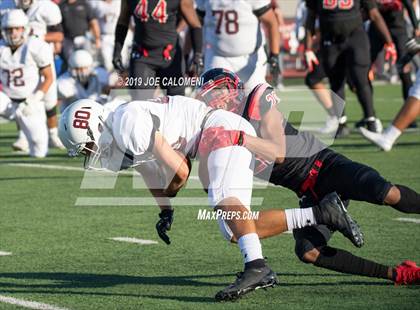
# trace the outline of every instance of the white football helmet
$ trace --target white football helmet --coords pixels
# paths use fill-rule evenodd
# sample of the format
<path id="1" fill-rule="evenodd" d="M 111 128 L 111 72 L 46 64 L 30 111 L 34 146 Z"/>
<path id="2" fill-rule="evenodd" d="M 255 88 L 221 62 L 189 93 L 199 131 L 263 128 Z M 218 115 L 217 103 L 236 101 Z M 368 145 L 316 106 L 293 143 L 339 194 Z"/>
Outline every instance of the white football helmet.
<path id="1" fill-rule="evenodd" d="M 26 15 L 23 10 L 19 9 L 14 9 L 7 12 L 3 17 L 1 21 L 1 30 L 2 36 L 5 40 L 8 45 L 13 47 L 17 47 L 23 44 L 27 39 L 29 35 L 30 28 L 29 27 L 29 21 Z M 19 28 L 22 27 L 24 31 L 17 31 L 13 28 Z"/>
<path id="2" fill-rule="evenodd" d="M 27 10 L 38 0 L 16 0 L 16 5 L 20 8 L 26 11 Z"/>
<path id="3" fill-rule="evenodd" d="M 85 84 L 88 80 L 93 71 L 93 59 L 90 53 L 86 50 L 81 49 L 73 52 L 69 60 L 69 66 L 71 75 L 81 83 Z"/>
<path id="4" fill-rule="evenodd" d="M 77 156 L 79 153 L 85 155 L 85 168 L 89 168 L 96 167 L 101 157 L 111 146 L 113 139 L 111 130 L 106 123 L 110 111 L 102 105 L 91 99 L 82 99 L 76 101 L 65 109 L 60 118 L 59 127 L 59 137 L 64 146 L 68 149 L 69 156 Z"/>

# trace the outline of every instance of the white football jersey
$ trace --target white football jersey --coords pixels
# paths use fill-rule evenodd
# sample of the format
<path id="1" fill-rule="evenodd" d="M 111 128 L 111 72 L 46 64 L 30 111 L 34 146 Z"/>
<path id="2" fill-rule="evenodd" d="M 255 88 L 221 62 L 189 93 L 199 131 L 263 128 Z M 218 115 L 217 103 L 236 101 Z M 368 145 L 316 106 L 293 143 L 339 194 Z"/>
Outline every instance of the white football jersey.
<path id="1" fill-rule="evenodd" d="M 102 93 L 103 88 L 108 85 L 109 75 L 107 71 L 103 68 L 97 67 L 91 75 L 88 81 L 86 89 L 77 79 L 75 79 L 68 71 L 59 77 L 57 81 L 58 93 L 59 99 L 67 101 L 65 104 L 69 104 L 76 100 L 83 99 L 89 99 L 96 100 Z"/>
<path id="2" fill-rule="evenodd" d="M 26 13 L 28 17 L 33 34 L 42 37 L 47 33 L 47 27 L 57 25 L 62 22 L 62 17 L 60 9 L 58 5 L 51 1 L 36 1 L 28 10 Z"/>
<path id="3" fill-rule="evenodd" d="M 112 130 L 114 138 L 120 150 L 127 151 L 135 156 L 146 155 L 150 152 L 153 146 L 152 134 L 157 130 L 175 150 L 179 151 L 186 155 L 194 157 L 196 153 L 200 136 L 201 128 L 204 118 L 211 109 L 205 103 L 191 98 L 180 96 L 167 96 L 150 101 L 133 101 L 119 106 L 112 115 Z"/>
<path id="4" fill-rule="evenodd" d="M 6 45 L 4 41 L 0 41 L 0 64 L 1 82 L 3 87 L 3 91 L 11 98 L 16 99 L 25 99 L 36 90 L 41 78 L 39 70 L 53 63 L 53 54 L 49 45 L 43 41 L 35 37 L 30 37 L 27 42 L 21 45 L 13 54 L 9 46 Z"/>
<path id="5" fill-rule="evenodd" d="M 94 15 L 98 20 L 100 28 L 101 35 L 114 34 L 116 26 L 120 13 L 120 8 L 121 4 L 120 1 L 116 1 L 114 0 L 110 1 L 106 1 L 102 0 L 103 1 L 88 1 L 88 2 L 92 9 L 94 13 Z"/>
<path id="6" fill-rule="evenodd" d="M 229 57 L 234 57 L 248 55 L 258 50 L 260 46 L 264 43 L 264 38 L 259 21 L 254 11 L 271 4 L 270 0 L 197 0 L 197 9 L 205 12 L 204 26 L 205 30 L 205 42 L 207 47 L 211 48 L 219 55 Z"/>

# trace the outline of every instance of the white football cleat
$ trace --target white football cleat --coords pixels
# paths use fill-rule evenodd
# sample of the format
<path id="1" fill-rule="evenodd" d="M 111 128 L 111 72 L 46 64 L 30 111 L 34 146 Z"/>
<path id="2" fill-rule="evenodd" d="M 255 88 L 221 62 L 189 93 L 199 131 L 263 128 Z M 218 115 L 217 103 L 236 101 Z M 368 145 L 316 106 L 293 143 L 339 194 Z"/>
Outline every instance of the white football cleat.
<path id="1" fill-rule="evenodd" d="M 27 139 L 25 135 L 22 133 L 21 135 L 20 133 L 18 138 L 12 145 L 13 150 L 16 151 L 25 153 L 29 153 L 29 144 Z"/>
<path id="2" fill-rule="evenodd" d="M 393 146 L 393 142 L 387 139 L 385 135 L 381 133 L 377 133 L 370 131 L 363 127 L 360 127 L 359 129 L 361 133 L 364 137 L 378 146 L 382 149 L 387 152 L 391 150 Z"/>
<path id="3" fill-rule="evenodd" d="M 319 131 L 322 134 L 334 134 L 337 132 L 339 125 L 339 119 L 335 116 L 331 116 L 329 115 L 324 126 L 325 127 L 320 128 Z"/>

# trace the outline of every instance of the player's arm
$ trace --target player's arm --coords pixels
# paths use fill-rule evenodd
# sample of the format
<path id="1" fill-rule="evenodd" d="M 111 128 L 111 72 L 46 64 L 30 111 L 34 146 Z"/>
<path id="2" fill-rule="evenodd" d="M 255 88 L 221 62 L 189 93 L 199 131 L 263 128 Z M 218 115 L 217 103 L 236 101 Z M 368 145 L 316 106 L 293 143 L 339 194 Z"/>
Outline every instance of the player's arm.
<path id="1" fill-rule="evenodd" d="M 319 61 L 313 51 L 313 40 L 315 33 L 315 26 L 317 15 L 315 9 L 311 7 L 310 2 L 307 2 L 307 15 L 305 23 L 305 37 L 304 41 L 305 49 L 305 61 L 309 71 L 310 72 L 314 71 L 314 66 L 319 65 Z"/>
<path id="2" fill-rule="evenodd" d="M 164 194 L 169 197 L 174 197 L 179 190 L 184 186 L 188 178 L 189 174 L 189 168 L 183 157 L 170 146 L 162 135 L 156 131 L 154 143 L 152 151 L 153 153 L 159 161 L 163 165 L 167 175 L 172 177 L 171 181 L 167 188 L 163 190 Z"/>
<path id="3" fill-rule="evenodd" d="M 190 28 L 191 42 L 194 53 L 194 57 L 193 61 L 196 68 L 194 70 L 197 75 L 202 73 L 200 72 L 204 66 L 202 51 L 203 43 L 203 33 L 201 23 L 194 7 L 193 0 L 181 0 L 180 5 L 181 14 L 189 26 Z"/>
<path id="4" fill-rule="evenodd" d="M 54 79 L 51 65 L 48 65 L 40 69 L 41 81 L 42 81 L 38 88 L 38 91 L 42 91 L 43 95 L 48 91 L 53 82 L 53 78 Z"/>
<path id="5" fill-rule="evenodd" d="M 170 245 L 170 239 L 168 235 L 167 236 L 167 231 L 171 230 L 171 226 L 173 221 L 173 217 L 174 211 L 171 206 L 170 199 L 163 193 L 162 186 L 162 181 L 160 177 L 160 171 L 162 167 L 155 161 L 151 161 L 153 162 L 148 162 L 134 168 L 142 175 L 149 190 L 154 197 L 161 211 L 159 214 L 159 218 L 160 218 L 156 224 L 156 230 L 159 236 L 166 244 Z"/>
<path id="6" fill-rule="evenodd" d="M 418 31 L 418 20 L 414 10 L 413 5 L 411 0 L 402 0 L 402 2 L 407 11 L 411 23 L 412 23 L 414 35 L 417 35 Z"/>
<path id="7" fill-rule="evenodd" d="M 127 1 L 121 1 L 120 14 L 117 23 L 115 32 L 115 36 L 113 56 L 113 62 L 114 68 L 120 71 L 124 70 L 122 63 L 121 51 L 122 51 L 130 22 L 130 16 L 131 16 L 128 5 Z"/>
<path id="8" fill-rule="evenodd" d="M 279 27 L 276 16 L 270 4 L 258 10 L 254 11 L 254 13 L 258 18 L 260 22 L 264 25 L 267 30 L 269 41 L 270 55 L 278 55 L 280 51 L 280 36 Z"/>
<path id="9" fill-rule="evenodd" d="M 385 60 L 390 60 L 394 64 L 397 59 L 397 52 L 390 33 L 386 24 L 375 3 L 371 1 L 366 1 L 368 5 L 367 7 L 368 13 L 369 18 L 376 27 L 381 34 L 385 42 L 384 46 L 385 56 Z M 368 4 L 372 2 L 372 5 Z"/>
<path id="10" fill-rule="evenodd" d="M 168 196 L 164 194 L 163 189 L 163 184 L 161 176 L 161 165 L 155 161 L 151 161 L 153 162 L 148 162 L 135 167 L 136 171 L 137 171 L 142 175 L 145 182 L 149 190 L 155 199 L 157 203 L 161 210 L 171 209 L 171 205 L 170 200 Z"/>
<path id="11" fill-rule="evenodd" d="M 247 135 L 245 135 L 245 142 L 244 146 L 253 153 L 267 160 L 282 163 L 285 157 L 285 144 L 286 146 L 283 124 L 283 116 L 274 105 L 261 119 L 261 126 L 260 128 L 261 138 Z"/>

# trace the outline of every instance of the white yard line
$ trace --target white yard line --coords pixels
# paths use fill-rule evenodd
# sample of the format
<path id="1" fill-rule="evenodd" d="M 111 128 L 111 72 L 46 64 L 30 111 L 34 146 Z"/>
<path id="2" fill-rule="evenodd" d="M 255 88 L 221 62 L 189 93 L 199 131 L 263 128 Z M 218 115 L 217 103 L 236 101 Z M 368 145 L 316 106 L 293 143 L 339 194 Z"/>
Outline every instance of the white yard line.
<path id="1" fill-rule="evenodd" d="M 10 252 L 0 251 L 0 256 L 8 256 L 13 254 Z"/>
<path id="2" fill-rule="evenodd" d="M 153 240 L 140 239 L 136 238 L 128 237 L 115 237 L 113 238 L 108 238 L 111 240 L 123 242 L 133 243 L 138 244 L 145 245 L 158 244 L 158 242 Z"/>
<path id="3" fill-rule="evenodd" d="M 127 206 L 156 205 L 155 199 L 151 197 L 110 197 L 78 197 L 75 202 L 75 206 Z M 182 197 L 171 199 L 171 206 L 208 206 L 208 199 L 205 197 Z M 251 203 L 253 206 L 262 204 L 264 198 L 253 197 Z"/>
<path id="4" fill-rule="evenodd" d="M 420 218 L 396 218 L 397 221 L 406 222 L 407 222 L 413 223 L 420 224 Z"/>
<path id="5" fill-rule="evenodd" d="M 68 310 L 65 308 L 59 307 L 52 305 L 37 302 L 19 299 L 2 295 L 0 295 L 0 302 L 6 303 L 23 307 L 31 309 L 48 310 Z"/>
<path id="6" fill-rule="evenodd" d="M 74 171 L 85 172 L 86 170 L 80 167 L 76 167 L 59 165 L 41 164 L 27 163 L 7 163 L 4 165 L 14 167 L 33 168 L 44 169 L 55 170 L 70 171 Z M 138 174 L 133 170 L 131 171 L 122 171 L 118 172 L 118 174 L 125 175 L 131 175 Z M 254 185 L 259 186 L 274 186 L 264 182 L 258 181 L 254 181 Z M 95 173 L 107 175 L 112 175 L 116 173 L 104 171 L 95 171 Z M 198 176 L 191 176 L 190 175 L 189 180 L 198 181 L 200 181 L 199 180 Z"/>

